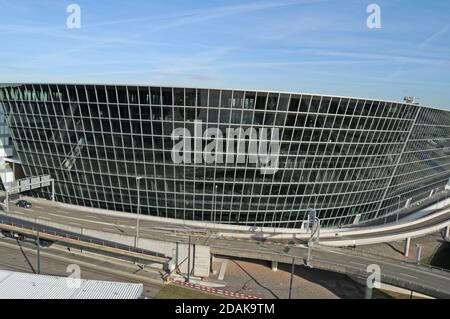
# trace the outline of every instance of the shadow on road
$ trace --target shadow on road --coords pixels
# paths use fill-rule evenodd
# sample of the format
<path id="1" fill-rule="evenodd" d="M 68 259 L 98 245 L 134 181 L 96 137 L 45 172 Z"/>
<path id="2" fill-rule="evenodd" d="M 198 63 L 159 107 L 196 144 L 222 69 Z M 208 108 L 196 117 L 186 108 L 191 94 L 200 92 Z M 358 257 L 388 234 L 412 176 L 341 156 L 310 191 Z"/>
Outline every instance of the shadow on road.
<path id="1" fill-rule="evenodd" d="M 250 280 L 246 282 L 243 286 L 238 292 L 242 291 L 241 290 L 245 290 L 246 284 L 251 281 L 254 281 L 257 285 L 266 290 L 276 299 L 280 299 L 279 296 L 274 293 L 271 289 L 267 287 L 262 284 L 255 278 L 244 268 L 238 263 L 234 260 L 231 261 L 240 268 L 245 274 L 251 278 Z"/>
<path id="2" fill-rule="evenodd" d="M 20 240 L 17 240 L 17 243 L 19 247 L 21 252 L 25 259 L 32 272 L 35 274 L 37 273 L 34 268 L 32 263 L 31 263 L 22 246 Z"/>
<path id="3" fill-rule="evenodd" d="M 442 268 L 448 270 L 450 270 L 450 242 L 444 241 L 442 240 L 440 245 L 436 250 L 432 256 L 430 261 L 430 265 L 435 267 Z"/>
<path id="4" fill-rule="evenodd" d="M 322 287 L 333 293 L 336 297 L 344 299 L 360 299 L 364 298 L 365 292 L 365 287 L 349 277 L 345 275 L 317 269 L 311 269 L 304 266 L 295 265 L 294 276 L 298 277 Z M 236 265 L 250 278 L 247 280 L 239 291 L 244 291 L 249 282 L 253 282 L 270 293 L 273 298 L 278 299 L 286 298 L 289 287 L 289 282 L 286 286 L 286 292 L 281 295 L 257 279 L 242 266 L 239 261 L 249 262 L 255 264 L 263 265 L 266 267 L 271 267 L 267 262 L 241 258 L 234 258 L 230 260 Z M 291 273 L 291 265 L 279 263 L 278 266 L 278 271 L 281 272 Z M 389 298 L 389 297 L 374 290 L 373 294 L 373 298 Z M 293 297 L 295 297 L 295 289 L 301 289 L 301 286 L 296 285 L 294 280 L 293 291 Z"/>

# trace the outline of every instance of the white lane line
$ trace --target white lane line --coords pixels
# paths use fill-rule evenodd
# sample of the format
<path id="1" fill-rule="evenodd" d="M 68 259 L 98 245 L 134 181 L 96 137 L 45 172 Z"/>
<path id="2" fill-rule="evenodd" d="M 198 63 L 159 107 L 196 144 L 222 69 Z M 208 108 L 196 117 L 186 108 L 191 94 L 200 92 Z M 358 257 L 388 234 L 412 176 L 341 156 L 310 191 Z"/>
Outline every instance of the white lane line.
<path id="1" fill-rule="evenodd" d="M 51 213 L 47 213 L 47 215 L 55 216 L 59 217 L 62 215 Z"/>
<path id="2" fill-rule="evenodd" d="M 55 212 L 65 214 L 71 213 L 73 212 L 61 211 L 59 210 Z"/>
<path id="3" fill-rule="evenodd" d="M 366 267 L 367 265 L 362 263 L 351 261 L 349 261 L 349 263 L 357 265 Z"/>
<path id="4" fill-rule="evenodd" d="M 62 216 L 57 214 L 49 213 L 47 214 L 50 215 L 62 218 L 63 219 L 70 219 L 85 222 L 103 225 L 115 226 L 119 227 L 128 228 L 134 228 L 133 226 L 118 224 L 104 222 L 88 220 L 86 219 L 78 218 L 67 216 Z M 58 221 L 56 220 L 55 220 L 56 222 Z"/>
<path id="5" fill-rule="evenodd" d="M 221 266 L 218 278 L 218 280 L 223 280 L 225 275 L 226 270 L 228 262 L 228 260 L 227 260 L 223 262 Z"/>
<path id="6" fill-rule="evenodd" d="M 400 275 L 408 277 L 415 279 L 417 279 L 419 278 L 411 275 L 410 275 L 402 273 L 399 273 Z"/>

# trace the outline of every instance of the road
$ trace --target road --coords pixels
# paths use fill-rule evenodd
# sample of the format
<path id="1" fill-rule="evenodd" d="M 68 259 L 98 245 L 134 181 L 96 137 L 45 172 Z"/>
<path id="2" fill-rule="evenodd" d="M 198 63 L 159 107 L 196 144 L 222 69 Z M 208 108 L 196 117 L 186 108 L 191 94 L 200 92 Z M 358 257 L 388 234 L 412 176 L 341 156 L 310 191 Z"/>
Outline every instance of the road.
<path id="1" fill-rule="evenodd" d="M 10 212 L 18 216 L 24 216 L 33 217 L 49 221 L 60 222 L 66 225 L 94 229 L 99 229 L 109 232 L 132 236 L 136 236 L 136 219 L 100 214 L 84 211 L 82 207 L 74 209 L 66 207 L 62 207 L 57 203 L 45 200 L 25 198 L 34 203 L 33 208 L 29 209 L 18 208 L 14 205 L 10 205 Z M 188 240 L 188 227 L 167 224 L 159 222 L 144 220 L 140 220 L 140 235 L 147 238 L 156 239 L 160 239 L 162 234 L 169 241 L 178 241 L 181 239 Z M 411 226 L 406 226 L 400 229 L 394 229 L 372 233 L 369 235 L 354 235 L 336 238 L 330 237 L 325 240 L 358 239 L 372 237 L 378 237 L 410 232 L 430 227 L 448 221 L 450 222 L 450 206 L 445 208 L 449 210 L 444 214 Z M 202 236 L 201 232 L 196 236 L 198 240 L 205 239 L 212 239 L 211 235 Z"/>
<path id="2" fill-rule="evenodd" d="M 313 250 L 312 257 L 314 266 L 322 269 L 363 276 L 367 276 L 367 265 L 376 264 L 380 266 L 383 278 L 390 283 L 397 283 L 403 287 L 407 288 L 411 287 L 423 293 L 437 291 L 437 296 L 450 297 L 450 273 L 438 272 L 432 272 L 427 269 L 395 260 L 373 256 L 357 254 L 356 252 L 321 247 Z M 297 242 L 287 243 L 252 240 L 239 240 L 227 238 L 217 238 L 211 235 L 204 235 L 193 236 L 193 242 L 209 245 L 213 254 L 271 261 L 275 260 L 286 263 L 291 263 L 294 257 L 296 264 L 303 264 L 308 251 Z M 11 213 L 17 216 L 28 216 L 69 225 L 100 230 L 115 233 L 125 234 L 135 236 L 135 220 L 131 219 L 85 212 L 79 209 L 62 208 L 56 203 L 39 200 L 33 201 L 33 209 L 22 209 L 11 205 Z M 164 224 L 141 220 L 140 225 L 140 237 L 159 239 L 163 238 L 168 241 L 187 241 L 188 235 L 183 227 L 169 226 Z M 449 218 L 448 213 L 442 216 L 414 226 L 408 227 L 408 231 L 441 222 Z"/>
<path id="3" fill-rule="evenodd" d="M 67 277 L 70 273 L 67 272 L 67 267 L 72 264 L 76 264 L 80 266 L 82 279 L 136 283 L 144 283 L 144 291 L 142 297 L 153 298 L 160 291 L 163 286 L 150 282 L 142 280 L 145 273 L 136 266 L 130 263 L 121 262 L 108 258 L 91 257 L 85 253 L 83 255 L 77 254 L 75 250 L 69 251 L 63 247 L 55 245 L 47 248 L 41 248 L 41 255 L 40 259 L 41 265 L 41 274 L 54 276 Z M 0 269 L 19 272 L 32 273 L 37 273 L 37 254 L 36 245 L 31 240 L 22 241 L 1 237 L 0 240 Z"/>
<path id="4" fill-rule="evenodd" d="M 435 216 L 422 222 L 412 225 L 406 225 L 398 229 L 390 229 L 375 231 L 368 233 L 364 234 L 364 233 L 348 235 L 344 235 L 334 238 L 332 237 L 323 239 L 323 242 L 332 241 L 354 240 L 356 241 L 361 239 L 382 238 L 397 235 L 406 234 L 421 230 L 425 230 L 434 226 L 445 224 L 450 225 L 450 205 L 443 208 L 432 213 L 437 216 Z M 436 231 L 431 231 L 428 233 L 432 233 Z M 396 225 L 395 223 L 391 225 Z"/>

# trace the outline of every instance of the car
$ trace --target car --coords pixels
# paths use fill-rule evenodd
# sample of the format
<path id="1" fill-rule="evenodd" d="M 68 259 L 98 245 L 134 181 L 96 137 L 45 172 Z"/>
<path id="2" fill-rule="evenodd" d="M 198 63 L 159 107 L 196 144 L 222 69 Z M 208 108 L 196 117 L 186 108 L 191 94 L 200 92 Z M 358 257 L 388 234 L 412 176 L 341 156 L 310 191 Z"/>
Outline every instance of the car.
<path id="1" fill-rule="evenodd" d="M 17 207 L 26 208 L 31 208 L 32 206 L 33 205 L 29 202 L 25 200 L 19 200 L 16 204 Z"/>
<path id="2" fill-rule="evenodd" d="M 49 247 L 55 242 L 47 240 L 43 239 L 39 239 L 39 243 L 40 247 L 45 248 Z"/>
<path id="3" fill-rule="evenodd" d="M 7 237 L 20 240 L 23 241 L 25 239 L 24 235 L 13 231 L 1 230 L 1 234 L 6 237 Z"/>

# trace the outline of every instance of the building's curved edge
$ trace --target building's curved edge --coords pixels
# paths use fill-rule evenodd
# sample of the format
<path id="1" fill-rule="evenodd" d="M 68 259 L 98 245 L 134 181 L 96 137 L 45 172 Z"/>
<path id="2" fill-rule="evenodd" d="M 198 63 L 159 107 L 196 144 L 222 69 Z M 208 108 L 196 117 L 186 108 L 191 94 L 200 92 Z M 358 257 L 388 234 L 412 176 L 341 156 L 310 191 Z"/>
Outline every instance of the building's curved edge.
<path id="1" fill-rule="evenodd" d="M 290 94 L 297 95 L 302 95 L 349 99 L 359 100 L 374 101 L 386 103 L 394 103 L 425 108 L 430 109 L 450 112 L 450 109 L 442 107 L 434 107 L 420 104 L 408 103 L 404 101 L 386 100 L 385 99 L 369 98 L 354 96 L 346 96 L 327 94 L 322 94 L 297 91 L 284 91 L 270 90 L 246 88 L 215 87 L 190 86 L 186 86 L 163 84 L 153 83 L 155 84 L 145 84 L 133 83 L 129 84 L 117 83 L 103 83 L 87 82 L 83 83 L 71 82 L 25 82 L 21 83 L 0 83 L 0 87 L 27 85 L 78 85 L 101 86 L 112 86 L 135 87 L 159 87 L 178 88 L 183 89 L 187 88 L 192 89 L 219 90 L 240 91 L 262 93 Z"/>

